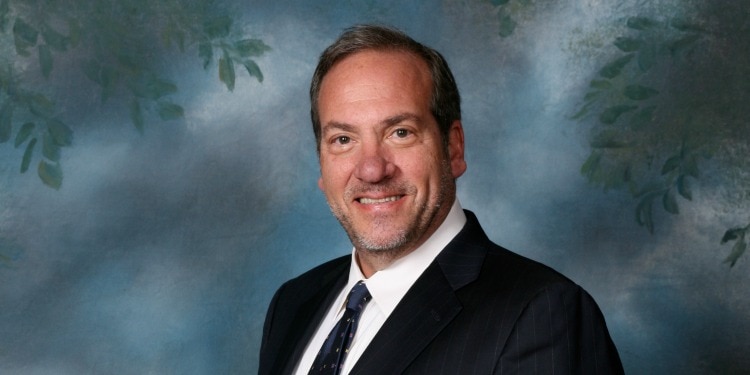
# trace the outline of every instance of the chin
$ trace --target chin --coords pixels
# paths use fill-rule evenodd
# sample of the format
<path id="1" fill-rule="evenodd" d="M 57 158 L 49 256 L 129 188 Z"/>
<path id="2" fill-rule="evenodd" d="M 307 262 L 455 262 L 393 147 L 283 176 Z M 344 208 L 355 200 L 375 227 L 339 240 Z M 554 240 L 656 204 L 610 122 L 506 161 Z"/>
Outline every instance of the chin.
<path id="1" fill-rule="evenodd" d="M 401 251 L 409 242 L 409 240 L 406 233 L 398 233 L 386 238 L 381 237 L 377 238 L 359 236 L 355 235 L 355 238 L 352 238 L 352 242 L 356 244 L 358 249 L 362 249 L 374 253 L 388 253 Z"/>

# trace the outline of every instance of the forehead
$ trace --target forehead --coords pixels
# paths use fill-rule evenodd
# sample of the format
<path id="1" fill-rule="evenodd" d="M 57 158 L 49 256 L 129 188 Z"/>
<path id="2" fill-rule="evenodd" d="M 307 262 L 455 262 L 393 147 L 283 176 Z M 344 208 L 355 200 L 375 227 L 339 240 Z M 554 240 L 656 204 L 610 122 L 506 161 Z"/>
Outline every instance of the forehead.
<path id="1" fill-rule="evenodd" d="M 343 95 L 349 100 L 354 100 L 350 96 L 357 95 L 365 97 L 376 96 L 400 95 L 405 98 L 422 99 L 429 101 L 432 87 L 432 81 L 428 65 L 423 59 L 410 52 L 404 51 L 391 51 L 367 50 L 352 54 L 337 62 L 322 79 L 319 100 L 323 105 L 327 101 L 341 99 Z"/>

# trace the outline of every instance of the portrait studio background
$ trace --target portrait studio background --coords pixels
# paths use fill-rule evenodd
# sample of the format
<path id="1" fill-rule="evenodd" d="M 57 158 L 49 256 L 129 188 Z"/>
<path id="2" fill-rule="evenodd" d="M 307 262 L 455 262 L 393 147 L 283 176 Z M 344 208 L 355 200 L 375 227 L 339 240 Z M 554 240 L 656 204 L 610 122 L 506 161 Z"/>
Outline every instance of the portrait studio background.
<path id="1" fill-rule="evenodd" d="M 80 1 L 4 0 L 0 2 L 0 303 L 0 374 L 204 374 L 255 373 L 264 312 L 275 289 L 284 281 L 321 262 L 350 251 L 350 245 L 317 188 L 318 166 L 308 112 L 308 85 L 319 53 L 347 26 L 368 21 L 393 25 L 445 54 L 461 88 L 469 170 L 458 182 L 462 206 L 475 212 L 493 241 L 558 269 L 588 290 L 601 306 L 628 374 L 738 374 L 750 372 L 750 265 L 745 250 L 750 202 L 748 103 L 750 96 L 750 8 L 746 2 L 602 0 L 291 1 L 131 0 Z"/>

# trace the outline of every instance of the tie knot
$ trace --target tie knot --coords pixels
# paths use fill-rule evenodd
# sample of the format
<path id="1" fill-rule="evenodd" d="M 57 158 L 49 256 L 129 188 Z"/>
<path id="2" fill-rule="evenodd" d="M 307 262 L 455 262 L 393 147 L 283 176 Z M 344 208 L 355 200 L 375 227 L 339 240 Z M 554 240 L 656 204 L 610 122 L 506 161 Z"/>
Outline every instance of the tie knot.
<path id="1" fill-rule="evenodd" d="M 346 308 L 353 311 L 358 312 L 362 310 L 366 304 L 372 298 L 365 284 L 361 280 L 352 288 L 346 302 Z"/>

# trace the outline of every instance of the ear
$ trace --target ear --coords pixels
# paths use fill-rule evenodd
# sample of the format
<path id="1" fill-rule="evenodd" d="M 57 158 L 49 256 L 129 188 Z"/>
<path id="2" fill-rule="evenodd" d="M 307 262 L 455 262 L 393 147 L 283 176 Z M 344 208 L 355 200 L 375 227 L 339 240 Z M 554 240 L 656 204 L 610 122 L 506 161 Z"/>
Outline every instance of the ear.
<path id="1" fill-rule="evenodd" d="M 464 157 L 464 135 L 461 120 L 455 120 L 451 125 L 448 134 L 448 150 L 451 169 L 453 177 L 456 178 L 460 177 L 466 170 L 467 166 Z"/>
<path id="2" fill-rule="evenodd" d="M 325 191 L 324 188 L 322 175 L 321 175 L 318 180 L 318 186 L 321 191 Z"/>

